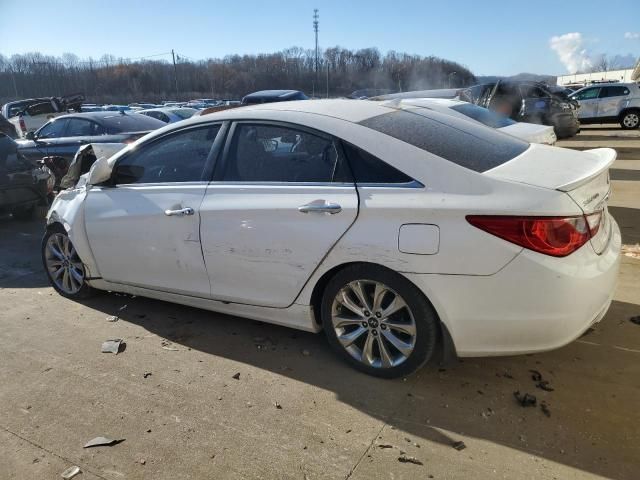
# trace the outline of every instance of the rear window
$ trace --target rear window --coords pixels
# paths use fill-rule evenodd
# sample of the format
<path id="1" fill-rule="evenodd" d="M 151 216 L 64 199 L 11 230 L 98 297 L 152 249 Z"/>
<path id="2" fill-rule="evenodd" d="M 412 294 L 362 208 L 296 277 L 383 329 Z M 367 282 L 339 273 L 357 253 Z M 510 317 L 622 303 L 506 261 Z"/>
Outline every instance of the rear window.
<path id="1" fill-rule="evenodd" d="M 134 132 L 152 130 L 159 128 L 165 124 L 159 120 L 140 114 L 115 114 L 111 116 L 102 117 L 102 121 L 109 130 L 114 133 L 129 132 Z"/>
<path id="2" fill-rule="evenodd" d="M 183 119 L 187 119 L 194 115 L 196 113 L 196 109 L 186 108 L 184 109 L 180 109 L 172 110 L 172 113 L 178 116 Z"/>
<path id="3" fill-rule="evenodd" d="M 397 110 L 364 120 L 359 124 L 385 134 L 429 152 L 461 166 L 477 172 L 484 172 L 505 163 L 527 150 L 529 144 L 516 138 L 479 125 L 426 109 L 417 108 L 413 109 Z"/>
<path id="4" fill-rule="evenodd" d="M 488 109 L 471 104 L 462 104 L 451 107 L 451 109 L 456 111 L 491 128 L 503 128 L 515 124 L 516 122 L 510 118 Z"/>

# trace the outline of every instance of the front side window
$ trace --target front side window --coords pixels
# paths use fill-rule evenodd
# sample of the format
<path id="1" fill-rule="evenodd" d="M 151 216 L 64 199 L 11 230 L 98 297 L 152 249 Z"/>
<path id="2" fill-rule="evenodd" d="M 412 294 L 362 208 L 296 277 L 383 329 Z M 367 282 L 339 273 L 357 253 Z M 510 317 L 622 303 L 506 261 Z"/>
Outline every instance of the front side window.
<path id="1" fill-rule="evenodd" d="M 147 145 L 143 145 L 140 150 L 135 150 L 119 160 L 115 168 L 113 182 L 117 184 L 147 183 L 190 182 L 208 180 L 202 177 L 215 139 L 221 125 L 211 125 L 209 126 L 179 131 L 161 138 Z"/>
<path id="2" fill-rule="evenodd" d="M 57 119 L 51 121 L 45 125 L 38 131 L 36 136 L 40 139 L 59 138 L 65 135 L 66 126 L 68 121 L 67 119 Z"/>
<path id="3" fill-rule="evenodd" d="M 338 152 L 333 140 L 298 129 L 282 126 L 251 124 L 237 124 L 227 157 L 223 180 L 237 182 L 306 182 L 323 183 L 337 181 L 341 176 Z"/>
<path id="4" fill-rule="evenodd" d="M 576 94 L 573 98 L 577 100 L 584 100 L 597 98 L 600 90 L 600 88 L 589 88 L 591 89 L 586 89 L 581 91 Z"/>

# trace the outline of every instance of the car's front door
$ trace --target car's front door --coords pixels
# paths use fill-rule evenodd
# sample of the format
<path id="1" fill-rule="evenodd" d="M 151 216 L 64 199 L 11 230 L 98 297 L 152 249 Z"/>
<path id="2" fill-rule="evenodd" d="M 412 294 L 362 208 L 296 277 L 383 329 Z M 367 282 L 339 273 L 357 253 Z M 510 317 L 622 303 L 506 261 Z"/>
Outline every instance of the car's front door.
<path id="1" fill-rule="evenodd" d="M 96 123 L 87 119 L 77 118 L 72 117 L 67 119 L 67 126 L 63 136 L 49 140 L 47 152 L 49 156 L 56 156 L 63 157 L 69 164 L 82 144 L 90 143 L 93 137 L 98 135 L 98 130 L 103 128 Z"/>
<path id="2" fill-rule="evenodd" d="M 617 86 L 605 86 L 601 88 L 599 96 L 598 113 L 598 117 L 611 118 L 617 118 L 622 109 L 621 104 L 629 97 L 630 91 L 626 86 Z"/>
<path id="3" fill-rule="evenodd" d="M 199 208 L 211 176 L 217 145 L 215 141 L 221 127 L 218 123 L 191 127 L 171 132 L 124 155 L 115 164 L 111 185 L 94 186 L 88 193 L 85 203 L 85 226 L 90 243 L 101 277 L 108 281 L 164 291 L 208 298 L 210 294 L 210 286 L 203 259 L 200 240 L 200 220 Z"/>
<path id="4" fill-rule="evenodd" d="M 210 278 L 212 299 L 247 304 L 276 307 L 285 307 L 291 304 L 318 265 L 355 220 L 358 210 L 358 196 L 339 148 L 330 136 L 294 125 L 247 122 L 234 123 L 225 147 L 224 161 L 216 170 L 215 181 L 210 184 L 201 207 L 201 232 L 203 253 Z"/>
<path id="5" fill-rule="evenodd" d="M 598 110 L 598 105 L 599 101 L 598 96 L 600 91 L 600 87 L 593 87 L 591 88 L 584 89 L 575 94 L 572 98 L 579 101 L 580 107 L 578 110 L 578 119 L 584 119 L 599 117 Z"/>
<path id="6" fill-rule="evenodd" d="M 47 123 L 34 134 L 34 141 L 21 141 L 20 151 L 24 156 L 30 160 L 39 160 L 48 155 L 49 155 L 50 145 L 60 137 L 64 136 L 68 122 L 66 118 L 55 119 Z"/>

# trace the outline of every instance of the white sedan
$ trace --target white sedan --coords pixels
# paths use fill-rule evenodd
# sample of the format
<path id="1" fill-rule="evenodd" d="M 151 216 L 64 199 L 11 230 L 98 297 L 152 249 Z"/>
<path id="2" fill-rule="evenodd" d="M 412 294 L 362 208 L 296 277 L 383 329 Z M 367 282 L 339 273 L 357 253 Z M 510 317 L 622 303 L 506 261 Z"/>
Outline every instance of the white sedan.
<path id="1" fill-rule="evenodd" d="M 50 209 L 41 255 L 53 288 L 67 298 L 81 298 L 99 289 L 150 297 L 315 332 L 324 330 L 332 347 L 354 367 L 376 376 L 395 377 L 413 372 L 431 358 L 437 343 L 458 356 L 505 355 L 550 350 L 571 342 L 604 316 L 611 302 L 619 266 L 621 240 L 618 226 L 607 210 L 609 167 L 616 157 L 611 148 L 581 152 L 528 143 L 473 122 L 412 105 L 383 106 L 379 101 L 321 100 L 268 104 L 236 109 L 194 118 L 155 131 L 108 158 L 97 159 L 82 186 L 61 192 Z"/>
<path id="2" fill-rule="evenodd" d="M 398 105 L 417 106 L 448 114 L 470 121 L 475 121 L 487 126 L 516 137 L 530 143 L 538 143 L 550 145 L 555 145 L 557 138 L 553 126 L 521 122 L 517 122 L 506 116 L 492 110 L 467 102 L 451 99 L 427 98 L 414 98 L 414 99 L 389 100 L 388 105 Z"/>

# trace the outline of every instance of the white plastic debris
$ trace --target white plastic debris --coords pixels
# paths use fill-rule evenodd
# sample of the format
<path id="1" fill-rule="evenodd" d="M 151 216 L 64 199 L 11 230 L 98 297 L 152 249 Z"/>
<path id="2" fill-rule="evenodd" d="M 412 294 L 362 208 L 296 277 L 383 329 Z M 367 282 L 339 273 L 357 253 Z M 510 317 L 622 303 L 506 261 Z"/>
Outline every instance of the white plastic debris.
<path id="1" fill-rule="evenodd" d="M 72 479 L 75 476 L 80 473 L 81 473 L 81 469 L 77 466 L 73 466 L 66 469 L 63 473 L 62 471 L 61 477 L 66 480 Z"/>
<path id="2" fill-rule="evenodd" d="M 112 439 L 105 437 L 100 436 L 93 439 L 86 443 L 83 448 L 87 448 L 101 446 L 112 446 L 122 442 L 124 439 L 120 440 Z"/>
<path id="3" fill-rule="evenodd" d="M 112 353 L 116 354 L 119 352 L 120 346 L 122 342 L 122 339 L 111 339 L 102 343 L 102 345 L 101 349 L 102 353 Z"/>

